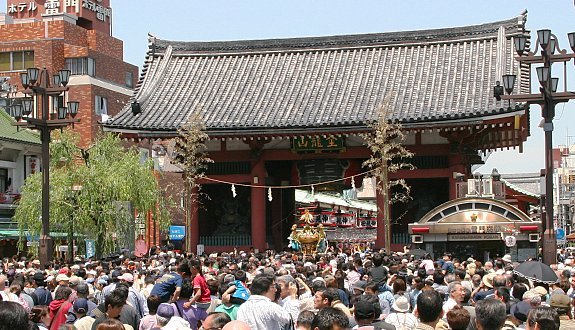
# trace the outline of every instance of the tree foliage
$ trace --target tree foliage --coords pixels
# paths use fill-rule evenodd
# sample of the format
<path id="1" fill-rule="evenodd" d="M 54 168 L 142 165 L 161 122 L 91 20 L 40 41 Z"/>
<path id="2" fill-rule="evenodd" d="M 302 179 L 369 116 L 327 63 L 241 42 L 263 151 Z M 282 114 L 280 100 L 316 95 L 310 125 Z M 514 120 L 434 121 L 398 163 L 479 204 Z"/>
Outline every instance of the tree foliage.
<path id="1" fill-rule="evenodd" d="M 386 239 L 385 238 L 386 246 L 385 247 L 389 252 L 391 240 L 391 217 L 390 208 L 392 204 L 399 202 L 406 202 L 411 200 L 410 192 L 410 188 L 403 178 L 389 180 L 389 173 L 395 173 L 400 170 L 411 170 L 415 169 L 414 165 L 406 161 L 414 155 L 401 144 L 405 138 L 401 124 L 389 122 L 386 118 L 387 107 L 384 103 L 378 110 L 378 119 L 369 125 L 371 132 L 362 136 L 371 152 L 371 156 L 368 160 L 364 161 L 363 165 L 371 170 L 377 182 L 377 189 L 381 195 L 385 206 L 383 210 L 378 210 L 383 216 Z"/>
<path id="2" fill-rule="evenodd" d="M 207 168 L 209 163 L 214 161 L 208 157 L 207 147 L 205 144 L 209 137 L 205 130 L 205 125 L 199 113 L 195 112 L 188 118 L 187 122 L 178 129 L 178 136 L 175 140 L 174 150 L 176 154 L 175 163 L 183 170 L 184 176 L 186 202 L 185 211 L 186 209 L 185 219 L 187 228 L 191 228 L 191 220 L 192 212 L 197 212 L 192 207 L 199 204 L 201 194 L 201 186 L 198 181 L 204 176 L 204 172 Z M 186 234 L 186 247 L 191 248 L 191 236 Z"/>
<path id="3" fill-rule="evenodd" d="M 208 156 L 207 147 L 204 142 L 208 140 L 208 135 L 205 131 L 205 126 L 199 114 L 194 112 L 188 119 L 187 122 L 178 129 L 179 136 L 175 139 L 175 151 L 177 155 L 175 158 L 176 164 L 184 171 L 184 180 L 190 190 L 195 190 L 200 189 L 200 186 L 197 181 L 204 176 L 204 172 L 207 168 L 208 164 L 214 162 Z M 197 192 L 193 196 L 197 198 Z"/>
<path id="4" fill-rule="evenodd" d="M 50 145 L 50 218 L 51 232 L 67 232 L 72 223 L 76 234 L 96 240 L 96 255 L 100 256 L 121 248 L 113 234 L 120 235 L 121 229 L 134 221 L 131 212 L 119 212 L 119 206 L 128 201 L 133 209 L 142 214 L 151 214 L 153 221 L 157 221 L 163 229 L 171 223 L 167 207 L 171 202 L 158 186 L 151 160 L 141 161 L 140 151 L 136 147 L 124 148 L 118 136 L 114 134 L 101 134 L 91 147 L 85 151 L 77 146 L 78 136 L 65 132 L 55 136 Z M 21 238 L 28 232 L 32 237 L 41 233 L 41 209 L 42 173 L 37 173 L 28 177 L 22 189 L 21 197 L 15 213 L 15 218 L 19 225 Z"/>

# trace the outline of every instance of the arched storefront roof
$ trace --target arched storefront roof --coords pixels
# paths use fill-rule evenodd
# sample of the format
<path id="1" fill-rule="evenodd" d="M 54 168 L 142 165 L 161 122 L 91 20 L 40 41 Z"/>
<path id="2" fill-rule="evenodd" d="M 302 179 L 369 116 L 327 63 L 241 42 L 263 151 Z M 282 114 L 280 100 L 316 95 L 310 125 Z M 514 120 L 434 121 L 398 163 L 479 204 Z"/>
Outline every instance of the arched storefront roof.
<path id="1" fill-rule="evenodd" d="M 409 225 L 409 234 L 423 234 L 427 233 L 438 234 L 454 234 L 487 233 L 493 234 L 517 232 L 539 232 L 541 227 L 541 222 L 532 220 L 528 215 L 515 207 L 503 201 L 491 198 L 477 197 L 465 197 L 446 202 L 433 209 L 421 218 L 419 222 Z"/>

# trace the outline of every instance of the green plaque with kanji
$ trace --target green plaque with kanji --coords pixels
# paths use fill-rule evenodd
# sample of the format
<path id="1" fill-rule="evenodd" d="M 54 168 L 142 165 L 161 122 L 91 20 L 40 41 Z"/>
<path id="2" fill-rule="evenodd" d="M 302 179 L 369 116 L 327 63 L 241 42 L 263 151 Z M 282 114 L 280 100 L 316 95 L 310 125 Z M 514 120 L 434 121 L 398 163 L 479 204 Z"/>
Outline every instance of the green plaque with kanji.
<path id="1" fill-rule="evenodd" d="M 316 136 L 304 136 L 306 137 L 291 138 L 291 145 L 292 151 L 300 153 L 318 153 L 341 152 L 345 152 L 345 141 L 343 137 L 327 136 L 328 137 Z"/>

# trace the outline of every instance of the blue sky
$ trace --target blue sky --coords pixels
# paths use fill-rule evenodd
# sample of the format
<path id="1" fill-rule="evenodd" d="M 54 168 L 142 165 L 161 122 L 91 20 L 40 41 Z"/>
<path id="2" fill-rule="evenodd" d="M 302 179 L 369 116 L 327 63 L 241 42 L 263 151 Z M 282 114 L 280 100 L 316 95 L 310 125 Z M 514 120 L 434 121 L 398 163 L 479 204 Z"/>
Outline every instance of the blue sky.
<path id="1" fill-rule="evenodd" d="M 367 33 L 450 27 L 485 23 L 514 17 L 528 9 L 527 28 L 534 32 L 539 29 L 549 28 L 558 36 L 561 48 L 569 48 L 566 34 L 575 30 L 575 8 L 573 0 L 488 0 L 474 1 L 452 0 L 381 0 L 377 1 L 341 0 L 201 0 L 112 0 L 113 16 L 113 35 L 124 41 L 125 60 L 141 67 L 147 48 L 147 34 L 151 33 L 161 39 L 195 41 L 280 38 L 293 37 Z M 544 167 L 544 142 L 542 129 L 538 127 L 541 117 L 539 106 L 531 106 L 531 135 L 528 139 L 521 154 L 516 150 L 494 152 L 478 171 L 489 174 L 494 166 L 502 173 L 537 172 Z M 569 135 L 573 136 L 569 143 L 575 143 L 575 100 L 567 104 L 559 104 L 556 109 L 554 145 L 567 144 Z M 575 67 L 571 61 L 568 66 L 569 90 L 575 90 Z M 6 0 L 0 0 L 0 8 L 6 9 Z M 562 70 L 554 74 L 562 76 Z"/>

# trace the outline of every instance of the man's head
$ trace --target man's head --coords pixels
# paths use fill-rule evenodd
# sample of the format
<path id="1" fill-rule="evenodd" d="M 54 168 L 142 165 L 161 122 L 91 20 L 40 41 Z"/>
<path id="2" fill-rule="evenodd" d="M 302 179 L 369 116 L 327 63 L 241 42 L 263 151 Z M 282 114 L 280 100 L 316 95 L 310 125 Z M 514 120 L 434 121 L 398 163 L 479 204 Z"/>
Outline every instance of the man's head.
<path id="1" fill-rule="evenodd" d="M 312 323 L 312 330 L 345 330 L 350 327 L 349 320 L 347 316 L 342 310 L 331 307 L 327 307 L 320 310 L 315 317 Z"/>
<path id="2" fill-rule="evenodd" d="M 25 309 L 19 303 L 8 301 L 0 301 L 0 328 L 7 329 L 28 329 L 29 325 L 28 323 L 29 319 L 29 316 Z"/>
<path id="3" fill-rule="evenodd" d="M 354 317 L 356 321 L 359 325 L 368 325 L 372 323 L 375 318 L 375 307 L 371 303 L 366 301 L 360 300 L 355 304 L 354 309 Z"/>
<path id="4" fill-rule="evenodd" d="M 222 328 L 228 323 L 232 320 L 231 319 L 226 313 L 218 312 L 214 312 L 209 314 L 203 322 L 202 327 L 202 328 L 206 330 L 213 329 L 213 330 Z"/>
<path id="5" fill-rule="evenodd" d="M 276 281 L 279 285 L 281 289 L 280 296 L 280 298 L 284 299 L 290 295 L 290 287 L 293 286 L 297 287 L 296 280 L 290 275 L 284 275 L 277 277 Z"/>
<path id="6" fill-rule="evenodd" d="M 80 282 L 76 287 L 76 292 L 78 297 L 83 298 L 87 298 L 89 294 L 89 289 L 88 285 L 84 282 Z"/>
<path id="7" fill-rule="evenodd" d="M 463 302 L 465 294 L 464 288 L 462 286 L 460 282 L 450 282 L 448 286 L 449 297 L 459 303 Z"/>
<path id="8" fill-rule="evenodd" d="M 276 288 L 274 276 L 267 274 L 263 273 L 255 276 L 251 283 L 250 290 L 252 294 L 265 296 L 271 299 L 271 300 L 275 300 Z"/>
<path id="9" fill-rule="evenodd" d="M 416 309 L 418 317 L 422 323 L 432 323 L 437 322 L 441 318 L 443 314 L 442 305 L 443 302 L 440 295 L 437 291 L 432 290 L 428 290 L 420 293 L 417 299 L 417 305 Z"/>
<path id="10" fill-rule="evenodd" d="M 475 311 L 476 313 L 476 326 L 478 330 L 483 330 L 500 329 L 504 325 L 506 317 L 506 308 L 505 304 L 501 301 L 497 299 L 492 298 L 488 298 L 479 301 L 476 305 Z"/>
<path id="11" fill-rule="evenodd" d="M 105 299 L 106 313 L 109 318 L 118 318 L 123 307 L 126 302 L 126 298 L 121 294 L 114 289 Z"/>
<path id="12" fill-rule="evenodd" d="M 223 326 L 222 330 L 251 330 L 250 325 L 245 322 L 238 320 L 233 320 L 228 323 L 227 323 Z"/>
<path id="13" fill-rule="evenodd" d="M 457 305 L 451 309 L 446 315 L 446 316 L 450 329 L 455 330 L 464 330 L 468 327 L 470 320 L 470 313 L 461 306 Z"/>
<path id="14" fill-rule="evenodd" d="M 323 295 L 325 291 L 326 290 L 321 290 L 323 291 L 316 291 L 314 295 L 314 308 L 318 310 L 320 310 L 326 307 L 329 307 L 330 305 L 329 301 L 328 301 L 326 297 L 325 299 Z"/>

